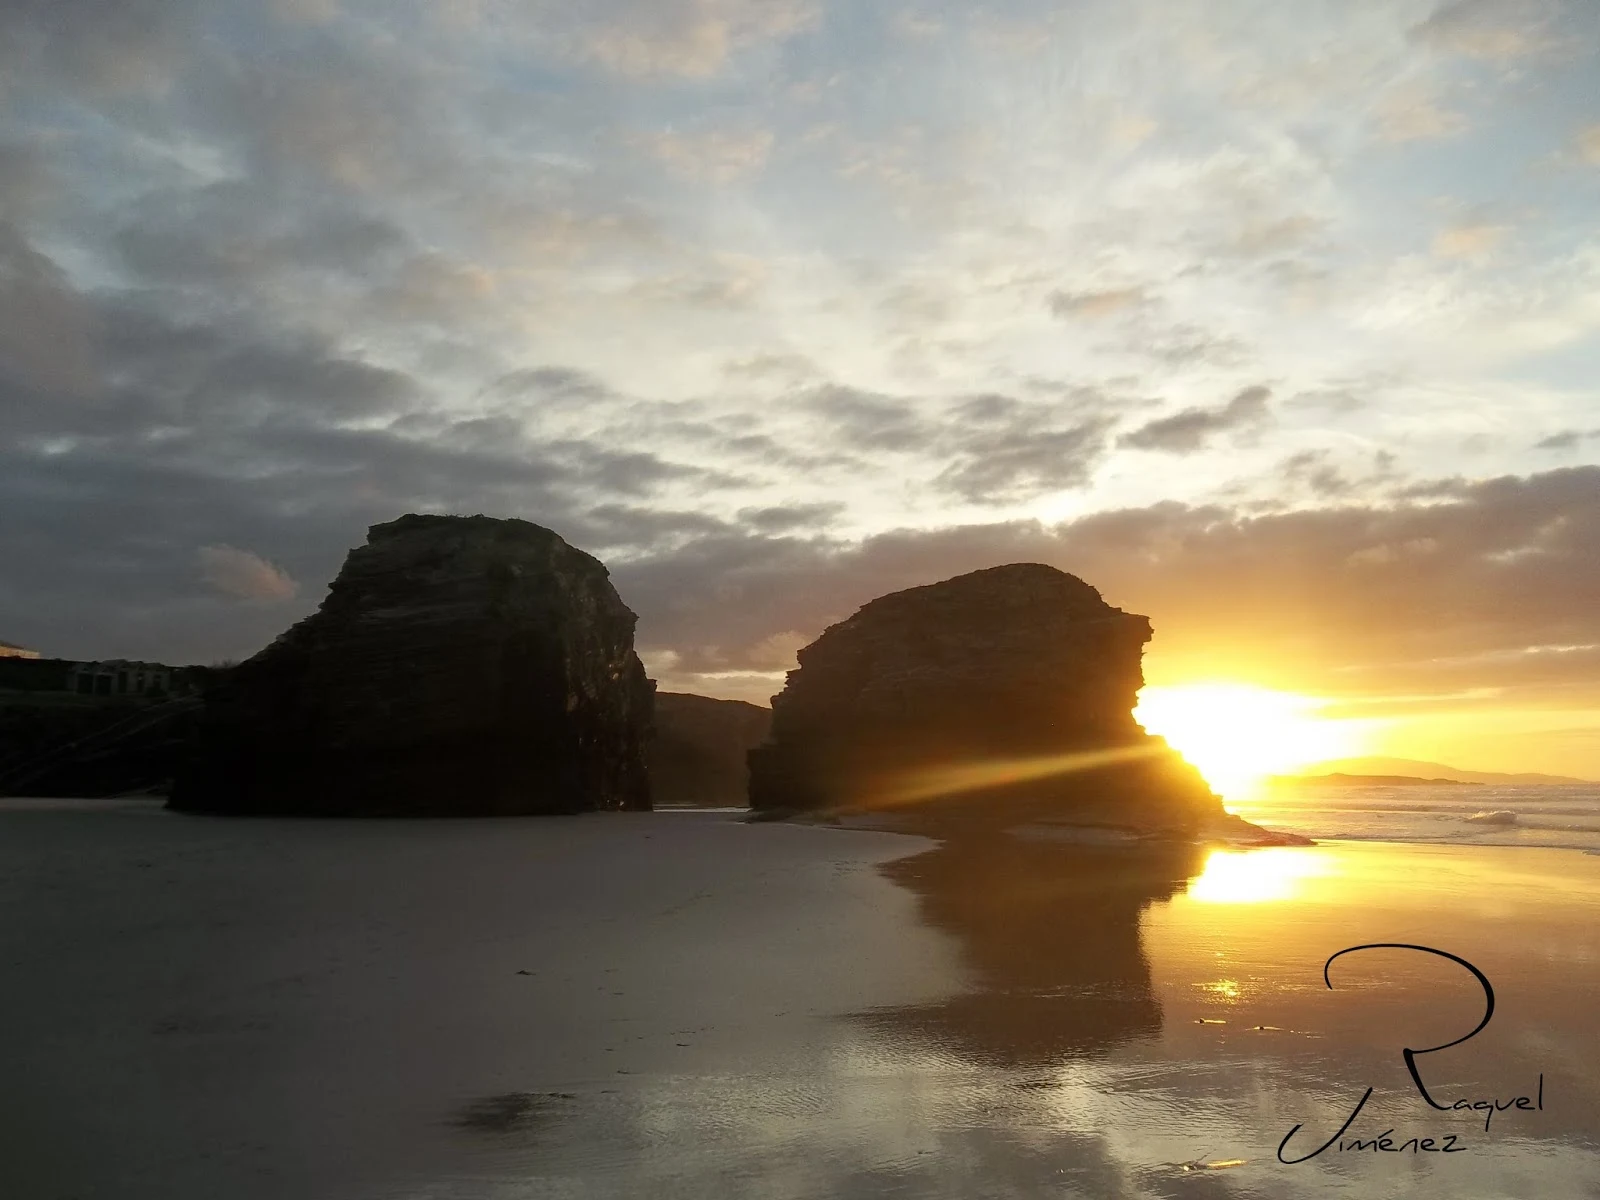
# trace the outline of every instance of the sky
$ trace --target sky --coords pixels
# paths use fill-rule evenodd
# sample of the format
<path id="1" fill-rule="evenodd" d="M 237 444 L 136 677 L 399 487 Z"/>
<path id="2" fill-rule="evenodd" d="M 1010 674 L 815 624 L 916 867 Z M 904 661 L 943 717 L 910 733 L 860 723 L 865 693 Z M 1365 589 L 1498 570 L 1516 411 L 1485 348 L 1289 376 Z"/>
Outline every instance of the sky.
<path id="1" fill-rule="evenodd" d="M 1490 768 L 1600 775 L 1600 78 L 1600 6 L 1584 0 L 1288 0 L 864 3 L 859 0 L 249 0 L 8 0 L 0 25 L 0 638 L 64 657 L 204 662 L 248 656 L 314 607 L 365 527 L 412 510 L 525 517 L 604 560 L 638 621 L 640 655 L 663 688 L 766 701 L 803 644 L 877 594 L 1008 561 L 1044 561 L 1087 579 L 1113 604 L 1154 620 L 1145 671 L 1154 685 L 1227 680 L 1302 692 L 1387 731 L 1373 749 Z"/>

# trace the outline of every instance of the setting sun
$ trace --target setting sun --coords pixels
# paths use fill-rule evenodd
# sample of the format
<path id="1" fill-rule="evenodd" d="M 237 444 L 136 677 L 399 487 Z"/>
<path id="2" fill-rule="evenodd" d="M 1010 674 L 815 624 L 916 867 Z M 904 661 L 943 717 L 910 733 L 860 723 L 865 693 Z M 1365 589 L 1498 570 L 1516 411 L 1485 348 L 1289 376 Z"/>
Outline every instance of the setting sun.
<path id="1" fill-rule="evenodd" d="M 1230 799 L 1248 795 L 1265 775 L 1289 772 L 1317 761 L 1360 752 L 1359 722 L 1324 719 L 1318 715 L 1325 702 L 1312 697 L 1242 684 L 1207 683 L 1143 689 L 1134 716 L 1151 733 L 1160 735 L 1198 769 L 1215 789 Z"/>

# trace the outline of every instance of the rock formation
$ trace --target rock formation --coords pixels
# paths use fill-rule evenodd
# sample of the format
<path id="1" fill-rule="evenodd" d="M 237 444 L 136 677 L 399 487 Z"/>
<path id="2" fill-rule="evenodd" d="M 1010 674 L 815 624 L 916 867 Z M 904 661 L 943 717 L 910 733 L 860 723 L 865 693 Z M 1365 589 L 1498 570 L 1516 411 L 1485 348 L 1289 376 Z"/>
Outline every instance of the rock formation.
<path id="1" fill-rule="evenodd" d="M 410 515 L 370 528 L 367 544 L 351 552 L 320 609 L 233 670 L 208 695 L 192 760 L 173 788 L 172 807 L 210 812 L 348 815 L 505 815 L 651 807 L 643 750 L 651 719 L 653 688 L 632 648 L 635 616 L 620 600 L 603 565 L 545 528 L 520 520 Z"/>
<path id="2" fill-rule="evenodd" d="M 1046 565 L 1014 563 L 877 598 L 799 652 L 799 665 L 773 703 L 772 736 L 750 754 L 752 808 L 782 812 L 828 809 L 897 809 L 959 822 L 1054 822 L 1185 836 L 1224 815 L 1220 801 L 1189 764 L 1138 725 L 1131 715 L 1142 682 L 1141 652 L 1152 631 L 1148 619 L 1110 606 L 1085 582 Z"/>
<path id="3" fill-rule="evenodd" d="M 92 797 L 166 793 L 185 756 L 200 714 L 200 697 L 189 695 L 154 701 L 128 698 L 89 704 L 8 704 L 0 707 L 0 796 Z"/>
<path id="4" fill-rule="evenodd" d="M 692 694 L 657 692 L 655 699 L 655 734 L 649 746 L 648 757 L 653 802 L 656 806 L 745 807 L 748 802 L 747 753 L 767 736 L 771 720 L 771 710 L 741 701 L 716 699 Z"/>

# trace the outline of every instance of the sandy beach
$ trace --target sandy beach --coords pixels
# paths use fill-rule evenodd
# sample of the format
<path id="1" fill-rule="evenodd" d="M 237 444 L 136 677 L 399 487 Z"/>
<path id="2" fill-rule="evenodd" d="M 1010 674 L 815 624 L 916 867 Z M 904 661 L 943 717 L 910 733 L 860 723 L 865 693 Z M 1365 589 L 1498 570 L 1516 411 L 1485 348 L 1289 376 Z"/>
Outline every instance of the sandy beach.
<path id="1" fill-rule="evenodd" d="M 1600 1194 L 1600 1096 L 1593 1000 L 1600 986 L 1600 858 L 1562 850 L 1343 843 L 1234 853 L 1186 849 L 1140 855 L 1004 836 L 968 843 L 687 812 L 469 821 L 278 821 L 181 817 L 144 802 L 5 802 L 0 809 L 0 1019 L 4 1024 L 0 1133 L 7 1196 L 74 1200 L 470 1200 L 605 1196 L 1578 1197 Z M 1438 1111 L 1422 1104 L 1400 1055 L 1462 1036 L 1483 1016 L 1484 992 L 1461 965 L 1417 951 L 1367 950 L 1322 967 L 1335 950 L 1368 942 L 1420 943 L 1470 960 L 1494 985 L 1496 1014 L 1476 1038 L 1417 1060 L 1436 1099 L 1503 1099 L 1500 1112 Z M 1308 1155 L 1338 1130 L 1369 1085 L 1374 1094 L 1343 1135 L 1416 1148 L 1342 1149 L 1281 1163 L 1279 1143 L 1299 1123 L 1284 1157 Z M 1453 1137 L 1458 1153 L 1422 1152 L 1421 1139 Z"/>

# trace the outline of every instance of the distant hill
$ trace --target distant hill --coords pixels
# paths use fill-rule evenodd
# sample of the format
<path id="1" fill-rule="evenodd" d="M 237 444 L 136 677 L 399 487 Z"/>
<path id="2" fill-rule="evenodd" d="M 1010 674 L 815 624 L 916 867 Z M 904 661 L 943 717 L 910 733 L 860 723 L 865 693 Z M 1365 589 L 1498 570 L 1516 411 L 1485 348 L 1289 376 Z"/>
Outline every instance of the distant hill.
<path id="1" fill-rule="evenodd" d="M 655 734 L 646 750 L 655 807 L 744 807 L 748 805 L 747 752 L 766 737 L 771 723 L 771 710 L 741 701 L 716 699 L 687 693 L 656 692 L 655 700 Z"/>
<path id="2" fill-rule="evenodd" d="M 1425 778 L 1407 775 L 1352 774 L 1342 772 L 1268 776 L 1268 786 L 1297 788 L 1322 786 L 1365 787 L 1421 786 L 1432 785 L 1463 786 L 1482 786 L 1480 782 L 1437 777 Z"/>
<path id="3" fill-rule="evenodd" d="M 1564 776 L 1536 773 L 1502 773 L 1461 770 L 1441 763 L 1392 757 L 1368 756 L 1329 760 L 1305 767 L 1300 774 L 1304 776 L 1338 774 L 1372 776 L 1403 776 L 1415 779 L 1487 784 L 1564 786 L 1592 784 L 1596 781 Z"/>

